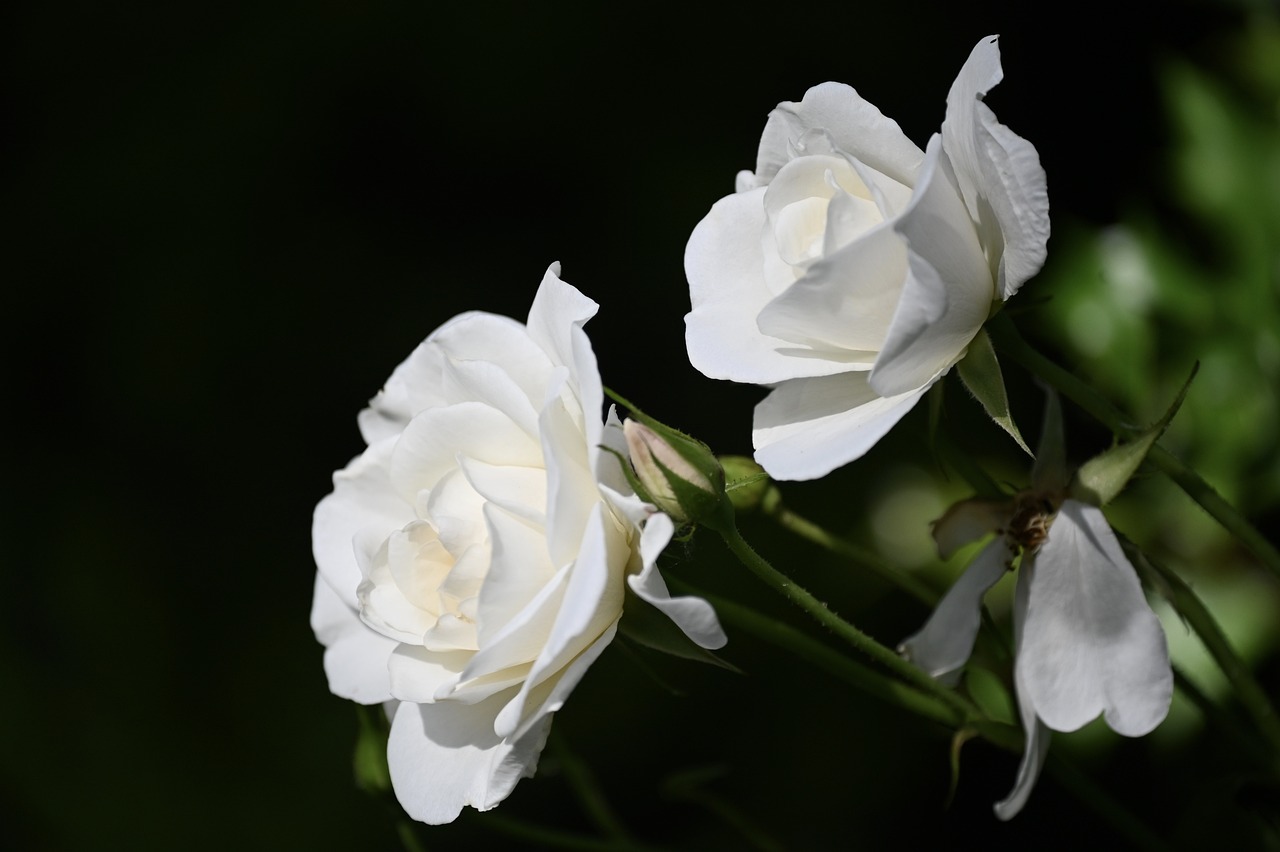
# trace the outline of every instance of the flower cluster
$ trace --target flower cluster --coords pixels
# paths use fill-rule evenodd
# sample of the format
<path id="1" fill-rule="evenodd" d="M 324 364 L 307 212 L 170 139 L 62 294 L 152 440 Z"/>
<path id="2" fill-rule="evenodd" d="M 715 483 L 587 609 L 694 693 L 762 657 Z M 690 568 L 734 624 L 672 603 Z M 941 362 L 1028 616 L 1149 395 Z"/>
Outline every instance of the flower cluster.
<path id="1" fill-rule="evenodd" d="M 755 460 L 718 461 L 704 444 L 632 409 L 625 423 L 606 404 L 595 356 L 583 327 L 598 306 L 548 269 L 524 323 L 485 313 L 464 313 L 435 330 L 395 371 L 357 420 L 367 448 L 333 477 L 334 490 L 316 506 L 312 534 L 317 572 L 311 618 L 332 692 L 362 704 L 384 705 L 391 719 L 387 753 L 392 787 L 408 815 L 431 824 L 452 821 L 464 807 L 491 809 L 534 772 L 554 714 L 619 630 L 627 613 L 658 611 L 662 628 L 699 654 L 727 642 L 713 608 L 699 597 L 673 597 L 656 565 L 675 532 L 705 527 L 720 533 L 746 565 L 761 561 L 737 534 L 733 511 L 750 511 L 777 490 L 765 479 L 815 479 L 864 455 L 953 367 L 1005 393 L 984 323 L 1043 265 L 1049 232 L 1045 177 L 1035 148 L 997 121 L 982 99 L 1003 77 L 996 38 L 978 42 L 951 87 L 941 128 L 922 150 L 850 86 L 825 82 L 769 114 L 753 172 L 739 173 L 736 192 L 716 203 L 689 238 L 685 259 L 692 307 L 685 324 L 689 359 L 709 377 L 770 386 L 754 421 Z M 1119 734 L 1144 735 L 1163 720 L 1173 687 L 1165 638 L 1129 561 L 1099 507 L 1063 482 L 1060 444 L 1046 439 L 1030 490 L 1008 500 L 964 500 L 936 523 L 933 533 L 944 558 L 963 544 L 996 534 L 900 653 L 935 679 L 954 686 L 974 647 L 984 593 L 1021 559 L 1015 610 L 1015 691 L 1028 741 L 1014 790 L 995 810 L 1005 820 L 1021 810 L 1043 764 L 1049 730 L 1072 731 L 1101 714 Z M 887 648 L 879 661 L 925 689 L 936 685 Z M 1118 490 L 1142 458 L 1130 453 L 1109 481 Z"/>

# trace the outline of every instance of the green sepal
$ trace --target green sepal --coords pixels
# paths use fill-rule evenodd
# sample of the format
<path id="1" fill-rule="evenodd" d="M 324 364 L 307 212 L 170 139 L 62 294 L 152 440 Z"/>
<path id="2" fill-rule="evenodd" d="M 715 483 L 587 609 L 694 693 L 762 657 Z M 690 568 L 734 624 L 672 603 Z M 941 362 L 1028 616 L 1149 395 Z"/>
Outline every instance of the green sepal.
<path id="1" fill-rule="evenodd" d="M 353 768 L 356 786 L 363 791 L 372 794 L 386 793 L 392 790 L 387 758 L 387 750 L 389 729 L 381 705 L 363 706 L 357 705 L 358 731 L 353 757 Z"/>
<path id="2" fill-rule="evenodd" d="M 600 449 L 614 456 L 618 459 L 624 477 L 637 496 L 646 503 L 654 504 L 654 500 L 636 474 L 628 457 L 614 448 L 601 444 Z"/>
<path id="3" fill-rule="evenodd" d="M 645 600 L 628 587 L 625 596 L 622 615 L 618 629 L 619 634 L 637 644 L 674 657 L 706 663 L 740 674 L 741 670 L 694 642 L 662 611 Z"/>
<path id="4" fill-rule="evenodd" d="M 989 337 L 985 329 L 980 329 L 969 345 L 966 355 L 957 365 L 958 374 L 966 388 L 982 405 L 994 422 L 1009 434 L 1023 451 L 1034 458 L 1033 454 L 1021 435 L 1012 417 L 999 363 Z"/>
<path id="5" fill-rule="evenodd" d="M 1147 454 L 1168 426 L 1180 407 L 1199 367 L 1197 363 L 1175 399 L 1167 411 L 1157 422 L 1128 442 L 1118 444 L 1098 455 L 1081 466 L 1071 484 L 1069 493 L 1072 498 L 1100 507 L 1106 505 L 1120 493 L 1144 461 Z"/>

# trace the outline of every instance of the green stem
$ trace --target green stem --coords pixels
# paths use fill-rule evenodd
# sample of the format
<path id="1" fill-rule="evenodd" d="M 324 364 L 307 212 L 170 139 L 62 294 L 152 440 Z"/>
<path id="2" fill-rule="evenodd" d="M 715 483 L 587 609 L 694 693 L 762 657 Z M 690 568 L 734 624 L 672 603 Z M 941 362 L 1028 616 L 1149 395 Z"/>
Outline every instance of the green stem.
<path id="1" fill-rule="evenodd" d="M 685 594 L 695 595 L 708 601 L 723 622 L 774 646 L 791 652 L 801 659 L 850 684 L 868 695 L 922 717 L 954 728 L 964 723 L 964 717 L 951 707 L 870 667 L 850 658 L 791 626 L 761 614 L 740 604 L 672 580 L 670 584 Z"/>
<path id="2" fill-rule="evenodd" d="M 1087 382 L 1059 366 L 1035 350 L 1021 337 L 1008 317 L 998 315 L 989 325 L 1003 352 L 1048 383 L 1122 438 L 1132 438 L 1140 431 Z M 1151 448 L 1147 458 L 1255 555 L 1267 568 L 1280 578 L 1280 551 L 1194 470 L 1157 444 Z"/>
<path id="3" fill-rule="evenodd" d="M 780 491 L 774 486 L 770 486 L 761 503 L 761 510 L 779 525 L 800 537 L 808 540 L 876 574 L 926 605 L 931 607 L 937 604 L 939 596 L 925 584 L 915 577 L 885 564 L 874 555 L 843 538 L 833 534 L 791 510 L 782 503 Z"/>
<path id="4" fill-rule="evenodd" d="M 1156 573 L 1168 591 L 1169 598 L 1174 607 L 1200 639 L 1230 683 L 1239 702 L 1273 750 L 1280 754 L 1280 718 L 1251 671 L 1231 646 L 1230 641 L 1207 608 L 1187 583 L 1173 571 L 1148 557 L 1140 559 Z"/>
<path id="5" fill-rule="evenodd" d="M 733 524 L 729 524 L 717 529 L 733 554 L 750 570 L 766 583 L 807 613 L 822 626 L 830 630 L 853 647 L 919 690 L 938 699 L 956 711 L 966 720 L 982 719 L 983 715 L 977 707 L 958 694 L 940 684 L 927 674 L 834 613 L 823 603 L 776 569 L 752 549 Z"/>

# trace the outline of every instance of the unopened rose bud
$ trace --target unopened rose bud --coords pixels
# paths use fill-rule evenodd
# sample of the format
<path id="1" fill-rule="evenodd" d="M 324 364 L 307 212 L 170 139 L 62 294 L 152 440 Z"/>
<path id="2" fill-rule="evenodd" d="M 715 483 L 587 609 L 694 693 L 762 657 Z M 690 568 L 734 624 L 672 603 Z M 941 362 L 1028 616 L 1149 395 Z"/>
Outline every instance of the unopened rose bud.
<path id="1" fill-rule="evenodd" d="M 622 425 L 634 470 L 639 481 L 647 492 L 647 498 L 659 509 L 679 522 L 695 521 L 719 503 L 720 495 L 709 477 L 652 428 L 629 418 Z"/>
<path id="2" fill-rule="evenodd" d="M 752 459 L 744 456 L 728 455 L 719 457 L 720 462 L 724 469 L 726 480 L 726 494 L 736 510 L 740 512 L 753 510 L 760 505 L 772 483 L 762 467 Z"/>

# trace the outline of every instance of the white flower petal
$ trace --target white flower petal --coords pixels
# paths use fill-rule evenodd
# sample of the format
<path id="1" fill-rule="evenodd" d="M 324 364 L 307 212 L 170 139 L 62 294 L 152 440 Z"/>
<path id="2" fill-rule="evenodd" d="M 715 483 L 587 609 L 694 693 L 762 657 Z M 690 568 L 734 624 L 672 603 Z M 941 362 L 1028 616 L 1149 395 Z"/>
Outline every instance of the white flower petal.
<path id="1" fill-rule="evenodd" d="M 643 530 L 640 549 L 643 566 L 641 573 L 627 577 L 628 585 L 638 596 L 664 613 L 693 641 L 701 647 L 714 650 L 723 647 L 727 642 L 727 638 L 719 622 L 713 607 L 705 600 L 695 597 L 672 597 L 657 567 L 657 558 L 669 542 L 674 531 L 673 521 L 665 514 L 655 514 L 648 519 Z"/>
<path id="2" fill-rule="evenodd" d="M 478 361 L 498 365 L 520 388 L 532 404 L 540 402 L 554 367 L 550 357 L 532 338 L 524 325 L 510 318 L 482 312 L 470 312 L 454 318 L 431 334 L 428 340 L 437 346 L 443 355 L 454 362 Z M 449 399 L 434 403 L 441 406 L 457 400 Z"/>
<path id="3" fill-rule="evenodd" d="M 527 709 L 536 706 L 539 696 L 531 694 L 543 681 L 550 680 L 607 630 L 611 630 L 622 613 L 624 561 L 629 554 L 629 548 L 620 548 L 616 539 L 621 533 L 606 516 L 607 510 L 601 505 L 592 514 L 583 536 L 577 558 L 569 574 L 567 585 L 553 628 L 518 694 L 499 716 L 497 731 L 505 735 L 514 733 L 520 725 L 528 720 Z"/>
<path id="4" fill-rule="evenodd" d="M 1008 570 L 1014 553 L 1002 535 L 990 542 L 974 559 L 939 603 L 921 630 L 901 643 L 898 650 L 908 659 L 933 677 L 948 685 L 956 684 L 963 668 L 969 659 L 981 622 L 981 608 L 984 594 L 1001 579 Z"/>
<path id="5" fill-rule="evenodd" d="M 799 379 L 779 384 L 755 409 L 753 440 L 756 461 L 776 480 L 802 480 L 818 478 L 864 454 L 915 405 L 927 388 L 889 398 L 880 397 L 869 385 L 866 373 L 852 372 L 826 377 Z"/>
<path id="6" fill-rule="evenodd" d="M 1006 821 L 1017 815 L 1025 804 L 1042 770 L 1051 740 L 1051 732 L 1037 716 L 1034 704 L 1027 692 L 1025 674 L 1015 666 L 1015 689 L 1017 696 L 1019 713 L 1026 739 L 1023 754 L 1013 788 L 1007 797 L 994 805 L 995 814 L 1000 819 Z M 1024 564 L 1016 586 L 1014 608 L 1015 645 L 1021 648 L 1024 635 L 1030 585 Z"/>
<path id="7" fill-rule="evenodd" d="M 422 704 L 402 703 L 394 716 L 388 747 L 389 770 L 397 798 L 411 818 L 434 825 L 453 821 L 465 805 L 487 811 L 506 798 L 521 778 L 533 776 L 548 733 L 551 717 L 544 717 L 517 741 L 502 740 L 493 733 L 493 720 L 509 696 L 502 694 L 475 705 L 451 703 Z"/>
<path id="8" fill-rule="evenodd" d="M 1050 229 L 1046 178 L 1035 148 L 999 122 L 981 99 L 1003 78 L 996 36 L 985 38 L 977 44 L 949 92 L 942 136 L 969 208 L 987 244 L 1001 250 L 998 287 L 1000 298 L 1007 299 L 1041 268 L 1045 260 Z"/>
<path id="9" fill-rule="evenodd" d="M 310 620 L 311 626 L 319 641 L 325 646 L 324 667 L 330 689 L 335 695 L 368 705 L 388 700 L 391 696 L 387 662 L 398 643 L 369 629 L 360 619 L 356 611 L 326 583 L 321 575 L 317 572 Z"/>
<path id="10" fill-rule="evenodd" d="M 825 365 L 819 360 L 798 361 L 782 352 L 794 345 L 759 332 L 756 318 L 775 294 L 765 282 L 761 242 L 765 227 L 764 188 L 746 193 L 727 196 L 716 203 L 692 232 L 685 250 L 684 263 L 689 284 L 692 309 L 685 317 L 687 350 L 692 365 L 707 377 L 763 384 L 778 382 L 812 370 L 819 374 L 846 369 L 841 365 Z"/>
<path id="11" fill-rule="evenodd" d="M 901 288 L 893 286 L 892 282 L 903 282 L 907 272 L 907 250 L 905 241 L 886 223 L 872 230 L 842 250 L 826 256 L 809 267 L 806 274 L 761 310 L 758 322 L 760 332 L 777 338 L 813 348 L 825 358 L 874 364 L 878 352 L 883 344 L 901 294 Z"/>
<path id="12" fill-rule="evenodd" d="M 585 438 L 573 421 L 562 400 L 557 399 L 550 402 L 542 412 L 539 421 L 547 474 L 546 521 L 545 535 L 551 560 L 557 568 L 570 563 L 578 553 L 589 516 L 600 501 L 600 494 L 587 450 Z"/>
<path id="13" fill-rule="evenodd" d="M 796 144 L 811 130 L 824 130 L 836 147 L 854 154 L 858 159 L 903 184 L 911 185 L 923 157 L 921 150 L 905 136 L 896 122 L 886 117 L 848 85 L 828 81 L 809 89 L 800 103 L 784 102 L 771 112 L 761 139 L 755 175 L 758 184 L 767 183 L 794 154 Z"/>
<path id="14" fill-rule="evenodd" d="M 1040 718 L 1053 730 L 1074 731 L 1104 712 L 1109 727 L 1129 737 L 1147 734 L 1165 718 L 1172 695 L 1172 676 L 1165 637 L 1158 620 L 1147 603 L 1132 565 L 1128 562 L 1100 509 L 1069 499 L 1062 506 L 1041 549 L 1023 567 L 1029 587 L 1026 622 L 1017 655 L 1016 669 L 1025 680 L 1026 693 Z"/>
<path id="15" fill-rule="evenodd" d="M 319 502 L 313 514 L 312 534 L 313 556 L 320 571 L 334 590 L 339 591 L 350 607 L 357 606 L 356 590 L 362 579 L 355 553 L 355 538 L 361 533 L 371 531 L 378 540 L 415 519 L 412 506 L 393 490 L 387 467 L 395 443 L 393 438 L 374 445 L 333 476 L 334 490 Z"/>
<path id="16" fill-rule="evenodd" d="M 390 656 L 388 667 L 392 694 L 399 700 L 430 704 L 443 685 L 455 683 L 473 654 L 467 651 L 435 652 L 419 646 L 400 644 Z"/>
<path id="17" fill-rule="evenodd" d="M 603 404 L 603 393 L 595 357 L 582 326 L 597 313 L 599 305 L 559 278 L 560 265 L 554 262 L 546 272 L 536 295 L 528 317 L 528 333 L 548 354 L 555 365 L 568 368 L 569 379 L 564 391 L 573 398 L 577 411 L 569 411 L 593 446 L 597 443 Z"/>
<path id="18" fill-rule="evenodd" d="M 882 395 L 896 395 L 924 386 L 958 361 L 989 313 L 994 295 L 991 271 L 961 197 L 952 168 L 938 134 L 931 139 L 912 203 L 893 226 L 907 240 L 909 273 L 883 347 L 870 376 L 872 385 Z"/>
<path id="19" fill-rule="evenodd" d="M 544 530 L 493 504 L 485 505 L 484 512 L 491 543 L 491 561 L 479 597 L 478 639 L 482 647 L 490 645 L 494 639 L 541 591 L 558 572 L 549 559 Z M 539 644 L 525 659 L 532 659 L 540 648 Z"/>
<path id="20" fill-rule="evenodd" d="M 492 465 L 462 456 L 458 461 L 459 468 L 474 491 L 487 502 L 497 505 L 540 529 L 546 525 L 547 471 L 540 467 L 521 467 L 506 465 Z"/>
<path id="21" fill-rule="evenodd" d="M 444 355 L 429 339 L 418 345 L 408 358 L 395 368 L 385 385 L 370 402 L 369 407 L 360 412 L 357 419 L 362 436 L 367 444 L 372 445 L 399 434 L 413 416 L 424 409 L 445 403 L 440 378 Z"/>
<path id="22" fill-rule="evenodd" d="M 465 402 L 421 412 L 408 424 L 396 445 L 391 460 L 391 480 L 397 491 L 407 500 L 414 500 L 420 490 L 432 487 L 457 466 L 457 455 L 464 455 L 490 464 L 537 467 L 543 464 L 541 449 L 537 442 L 505 414 L 481 402 Z"/>
<path id="23" fill-rule="evenodd" d="M 501 412 L 532 437 L 537 435 L 537 412 L 532 401 L 504 366 L 485 361 L 458 361 L 450 359 L 445 362 L 442 371 L 442 385 L 450 403 L 479 402 L 488 405 Z"/>

